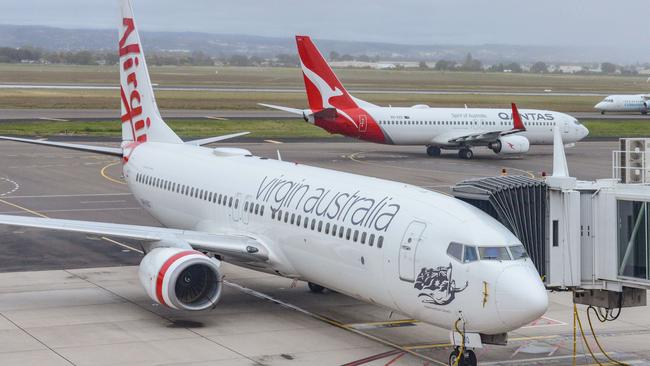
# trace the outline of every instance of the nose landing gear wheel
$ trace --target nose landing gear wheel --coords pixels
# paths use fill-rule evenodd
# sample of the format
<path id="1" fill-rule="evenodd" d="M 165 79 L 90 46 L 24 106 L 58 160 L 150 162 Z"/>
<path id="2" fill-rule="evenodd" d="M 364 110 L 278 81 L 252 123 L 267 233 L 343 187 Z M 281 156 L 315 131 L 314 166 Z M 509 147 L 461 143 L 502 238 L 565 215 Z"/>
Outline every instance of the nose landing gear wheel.
<path id="1" fill-rule="evenodd" d="M 426 151 L 428 155 L 433 157 L 442 155 L 441 154 L 441 150 L 439 147 L 433 146 L 428 146 Z"/>
<path id="2" fill-rule="evenodd" d="M 465 350 L 460 358 L 457 363 L 457 359 L 459 356 L 459 349 L 457 348 L 451 352 L 449 359 L 449 366 L 477 366 L 477 359 L 475 353 L 471 350 Z"/>
<path id="3" fill-rule="evenodd" d="M 322 286 L 311 282 L 308 282 L 308 286 L 310 291 L 313 293 L 322 293 L 325 289 L 326 288 Z"/>
<path id="4" fill-rule="evenodd" d="M 459 149 L 458 155 L 460 158 L 468 160 L 472 159 L 473 155 L 473 154 L 472 150 L 465 148 L 460 150 Z"/>

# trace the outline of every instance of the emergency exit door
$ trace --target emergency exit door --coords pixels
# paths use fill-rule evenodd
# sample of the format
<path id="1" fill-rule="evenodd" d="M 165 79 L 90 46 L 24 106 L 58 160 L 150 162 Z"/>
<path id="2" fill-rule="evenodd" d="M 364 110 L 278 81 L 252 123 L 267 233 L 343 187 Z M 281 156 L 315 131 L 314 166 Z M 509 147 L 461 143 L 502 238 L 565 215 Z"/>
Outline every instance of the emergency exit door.
<path id="1" fill-rule="evenodd" d="M 367 116 L 365 115 L 360 115 L 359 118 L 359 132 L 366 132 L 367 130 Z"/>
<path id="2" fill-rule="evenodd" d="M 415 264 L 417 249 L 422 239 L 422 235 L 426 227 L 425 223 L 417 221 L 413 221 L 408 227 L 403 237 L 399 250 L 399 271 L 400 279 L 404 281 L 414 282 L 416 277 L 416 271 Z"/>

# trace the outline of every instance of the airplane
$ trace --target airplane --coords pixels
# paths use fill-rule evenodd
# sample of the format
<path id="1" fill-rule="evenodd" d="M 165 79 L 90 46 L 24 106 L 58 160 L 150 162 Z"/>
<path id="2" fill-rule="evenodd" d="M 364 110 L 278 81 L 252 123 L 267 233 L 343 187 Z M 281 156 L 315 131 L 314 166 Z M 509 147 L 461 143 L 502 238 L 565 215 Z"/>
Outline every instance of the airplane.
<path id="1" fill-rule="evenodd" d="M 473 157 L 472 147 L 485 146 L 499 154 L 517 154 L 529 152 L 530 145 L 550 145 L 553 141 L 553 126 L 560 126 L 565 143 L 570 144 L 587 137 L 589 130 L 575 118 L 563 113 L 544 110 L 521 110 L 521 116 L 525 126 L 513 126 L 513 115 L 510 110 L 479 108 L 434 108 L 421 104 L 406 108 L 400 107 L 381 107 L 354 97 L 349 94 L 312 41 L 309 36 L 295 36 L 309 105 L 309 109 L 298 109 L 262 103 L 259 105 L 299 115 L 306 121 L 330 132 L 376 143 L 398 145 L 425 145 L 428 156 L 441 156 L 441 149 L 457 149 L 460 158 L 469 159 Z"/>
<path id="2" fill-rule="evenodd" d="M 639 112 L 645 116 L 648 112 L 649 107 L 648 102 L 650 99 L 650 95 L 646 94 L 638 94 L 634 95 L 612 95 L 608 96 L 594 106 L 594 108 L 600 111 L 603 115 L 607 112 Z"/>
<path id="3" fill-rule="evenodd" d="M 227 139 L 242 133 L 183 142 L 164 121 L 157 107 L 130 0 L 122 0 L 119 48 L 122 142 L 118 148 L 9 137 L 4 136 L 0 139 L 103 154 L 121 158 L 124 181 L 141 207 L 160 222 L 163 227 L 63 219 L 0 215 L 0 224 L 5 225 L 101 235 L 139 242 L 145 254 L 139 266 L 139 279 L 146 293 L 154 303 L 181 311 L 198 311 L 217 308 L 222 292 L 223 262 L 306 282 L 313 293 L 327 288 L 446 329 L 457 329 L 464 336 L 449 358 L 458 365 L 476 365 L 476 356 L 469 346 L 492 342 L 502 344 L 507 341 L 507 333 L 543 316 L 548 306 L 547 293 L 538 273 L 520 240 L 493 218 L 477 208 L 450 196 L 407 184 L 256 156 L 246 149 L 231 147 L 208 148 L 201 145 Z"/>

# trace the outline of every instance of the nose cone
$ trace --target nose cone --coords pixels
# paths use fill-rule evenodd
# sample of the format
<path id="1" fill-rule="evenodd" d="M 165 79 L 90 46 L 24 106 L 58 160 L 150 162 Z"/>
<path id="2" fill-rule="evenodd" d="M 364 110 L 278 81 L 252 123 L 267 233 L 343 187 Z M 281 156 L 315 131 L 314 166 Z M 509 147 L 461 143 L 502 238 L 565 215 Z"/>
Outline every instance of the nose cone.
<path id="1" fill-rule="evenodd" d="M 579 138 L 580 140 L 584 138 L 589 135 L 589 130 L 583 125 L 580 126 L 580 130 L 579 132 L 580 136 Z"/>
<path id="2" fill-rule="evenodd" d="M 603 109 L 603 102 L 600 102 L 598 103 L 593 107 L 596 109 Z"/>
<path id="3" fill-rule="evenodd" d="M 539 318 L 546 312 L 548 305 L 548 296 L 543 284 L 537 272 L 531 263 L 515 265 L 505 268 L 498 278 L 496 284 L 496 299 L 497 311 L 501 320 L 507 328 L 511 330 L 519 328 Z"/>

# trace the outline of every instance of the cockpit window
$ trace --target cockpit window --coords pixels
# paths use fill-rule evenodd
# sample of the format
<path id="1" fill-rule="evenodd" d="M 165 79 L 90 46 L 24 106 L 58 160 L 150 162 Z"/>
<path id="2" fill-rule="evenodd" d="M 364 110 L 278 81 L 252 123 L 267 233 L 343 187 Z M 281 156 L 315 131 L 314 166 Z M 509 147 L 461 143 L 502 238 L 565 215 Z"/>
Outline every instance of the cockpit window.
<path id="1" fill-rule="evenodd" d="M 576 125 L 581 125 L 581 122 L 576 119 L 574 119 L 573 123 Z"/>
<path id="2" fill-rule="evenodd" d="M 464 253 L 463 262 L 466 263 L 473 262 L 478 260 L 478 256 L 476 250 L 476 248 L 472 246 L 465 246 L 464 249 Z"/>
<path id="3" fill-rule="evenodd" d="M 511 254 L 514 260 L 528 258 L 529 256 L 526 251 L 526 250 L 523 245 L 515 245 L 509 247 L 510 251 Z"/>
<path id="4" fill-rule="evenodd" d="M 485 260 L 511 260 L 510 256 L 506 247 L 479 247 L 480 259 Z"/>
<path id="5" fill-rule="evenodd" d="M 462 244 L 451 242 L 453 243 L 450 243 L 448 248 L 447 250 L 447 254 L 456 259 L 462 262 L 462 256 L 463 248 Z"/>

